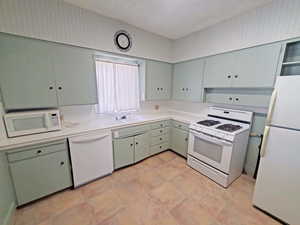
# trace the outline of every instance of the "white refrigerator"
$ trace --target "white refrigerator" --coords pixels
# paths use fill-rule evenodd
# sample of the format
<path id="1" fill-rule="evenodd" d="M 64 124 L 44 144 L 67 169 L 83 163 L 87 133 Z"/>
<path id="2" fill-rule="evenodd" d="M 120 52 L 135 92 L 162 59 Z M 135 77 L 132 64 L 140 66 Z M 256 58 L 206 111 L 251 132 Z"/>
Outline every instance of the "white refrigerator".
<path id="1" fill-rule="evenodd" d="M 253 204 L 257 207 L 285 222 L 292 225 L 300 225 L 300 76 L 282 76 L 277 78 L 274 91 L 271 99 L 267 121 L 267 125 L 265 129 L 261 152 L 261 157 L 257 179 L 254 193 Z"/>

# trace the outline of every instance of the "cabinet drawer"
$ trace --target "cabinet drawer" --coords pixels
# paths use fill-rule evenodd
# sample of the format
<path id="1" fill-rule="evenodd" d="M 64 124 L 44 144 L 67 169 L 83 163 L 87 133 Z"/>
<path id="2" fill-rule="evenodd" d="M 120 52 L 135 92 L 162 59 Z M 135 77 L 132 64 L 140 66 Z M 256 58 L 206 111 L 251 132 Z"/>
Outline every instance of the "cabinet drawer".
<path id="1" fill-rule="evenodd" d="M 165 120 L 165 121 L 158 122 L 151 124 L 151 129 L 157 129 L 169 126 L 169 120 Z"/>
<path id="2" fill-rule="evenodd" d="M 176 128 L 188 131 L 189 129 L 189 125 L 188 124 L 173 120 L 172 122 L 172 126 Z"/>
<path id="3" fill-rule="evenodd" d="M 117 130 L 113 131 L 113 137 L 116 138 L 121 138 L 133 136 L 142 133 L 146 132 L 151 129 L 149 125 L 141 125 L 139 126 L 134 126 Z"/>
<path id="4" fill-rule="evenodd" d="M 168 133 L 169 129 L 170 128 L 165 127 L 167 128 L 156 129 L 151 131 L 151 135 L 152 137 L 159 136 L 163 134 L 164 134 Z"/>
<path id="5" fill-rule="evenodd" d="M 68 152 L 65 151 L 58 152 L 33 158 L 12 163 L 10 163 L 10 169 L 14 184 L 17 197 L 18 205 L 22 205 L 45 196 L 66 188 L 71 186 L 72 182 Z"/>
<path id="6" fill-rule="evenodd" d="M 164 143 L 159 144 L 151 147 L 150 150 L 150 154 L 153 155 L 159 153 L 168 149 L 169 149 L 169 144 L 168 142 L 164 142 Z"/>
<path id="7" fill-rule="evenodd" d="M 206 98 L 206 102 L 211 103 L 227 104 L 242 105 L 248 106 L 263 107 L 268 107 L 269 101 L 270 99 L 270 95 L 266 94 L 207 94 Z"/>
<path id="8" fill-rule="evenodd" d="M 166 142 L 170 141 L 169 140 L 169 135 L 167 134 L 163 134 L 165 135 L 162 135 L 154 137 L 151 138 L 151 146 Z"/>
<path id="9" fill-rule="evenodd" d="M 43 155 L 55 152 L 67 150 L 68 149 L 66 139 L 62 140 L 45 144 L 35 145 L 29 147 L 19 148 L 10 152 L 8 152 L 8 161 L 11 162 L 27 159 Z"/>

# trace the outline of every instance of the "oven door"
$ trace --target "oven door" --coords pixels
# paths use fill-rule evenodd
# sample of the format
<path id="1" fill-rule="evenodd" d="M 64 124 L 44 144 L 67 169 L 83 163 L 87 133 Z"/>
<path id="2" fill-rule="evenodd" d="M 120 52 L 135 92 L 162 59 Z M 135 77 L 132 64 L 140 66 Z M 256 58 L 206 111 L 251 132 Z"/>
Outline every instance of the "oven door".
<path id="1" fill-rule="evenodd" d="M 229 173 L 231 157 L 232 153 L 233 145 L 231 142 L 221 139 L 207 135 L 203 133 L 192 130 L 190 130 L 190 135 L 189 140 L 188 151 L 189 155 L 190 155 L 219 170 L 223 171 L 225 173 Z"/>

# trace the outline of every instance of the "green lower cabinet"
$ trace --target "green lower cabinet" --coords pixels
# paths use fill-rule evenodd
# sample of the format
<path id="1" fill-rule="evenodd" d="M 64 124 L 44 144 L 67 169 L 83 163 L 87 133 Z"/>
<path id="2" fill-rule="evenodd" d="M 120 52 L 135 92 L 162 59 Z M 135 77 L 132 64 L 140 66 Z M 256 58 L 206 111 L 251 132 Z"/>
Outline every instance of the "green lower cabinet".
<path id="1" fill-rule="evenodd" d="M 149 150 L 150 152 L 149 144 L 150 146 L 149 139 L 149 133 L 145 133 L 145 134 L 138 135 L 134 137 L 135 144 L 134 157 L 134 162 L 137 162 L 142 160 L 148 157 L 150 153 Z"/>
<path id="2" fill-rule="evenodd" d="M 114 139 L 114 146 L 113 144 L 114 152 L 114 169 L 118 169 L 132 164 L 136 162 L 138 162 L 148 157 L 150 152 L 149 148 L 150 144 L 149 132 L 146 132 L 146 133 L 134 136 L 133 137 L 121 138 Z"/>
<path id="3" fill-rule="evenodd" d="M 187 157 L 188 141 L 188 132 L 184 130 L 183 130 L 173 127 L 171 130 L 171 149 L 177 153 L 185 157 Z"/>
<path id="4" fill-rule="evenodd" d="M 16 192 L 18 205 L 22 205 L 50 194 L 66 188 L 72 186 L 72 182 L 69 159 L 68 151 L 61 151 L 46 155 L 40 156 L 33 158 L 17 161 L 10 163 L 10 168 L 12 177 Z"/>
<path id="5" fill-rule="evenodd" d="M 152 146 L 151 145 L 150 151 L 150 155 L 154 155 L 162 152 L 168 149 L 169 149 L 169 142 L 165 142 L 160 144 Z"/>
<path id="6" fill-rule="evenodd" d="M 0 152 L 0 224 L 3 225 L 12 225 L 13 223 L 13 219 L 15 211 L 16 204 L 15 201 L 15 195 L 13 186 L 9 170 L 9 167 L 6 155 L 4 152 Z"/>
<path id="7" fill-rule="evenodd" d="M 130 137 L 126 138 L 114 139 L 113 147 L 114 153 L 114 169 L 117 169 L 134 163 L 134 137 Z"/>

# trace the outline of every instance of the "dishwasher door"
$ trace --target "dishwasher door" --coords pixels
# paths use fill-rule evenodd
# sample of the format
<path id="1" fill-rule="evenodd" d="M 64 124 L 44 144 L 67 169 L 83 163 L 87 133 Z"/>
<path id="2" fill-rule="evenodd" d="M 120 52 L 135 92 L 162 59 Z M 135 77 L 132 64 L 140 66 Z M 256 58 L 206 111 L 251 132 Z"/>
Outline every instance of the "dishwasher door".
<path id="1" fill-rule="evenodd" d="M 111 131 L 106 131 L 108 132 L 103 132 L 76 136 L 69 138 L 70 153 L 71 157 L 73 176 L 74 186 L 75 188 L 89 182 L 101 177 L 113 173 L 113 157 L 112 140 Z"/>

